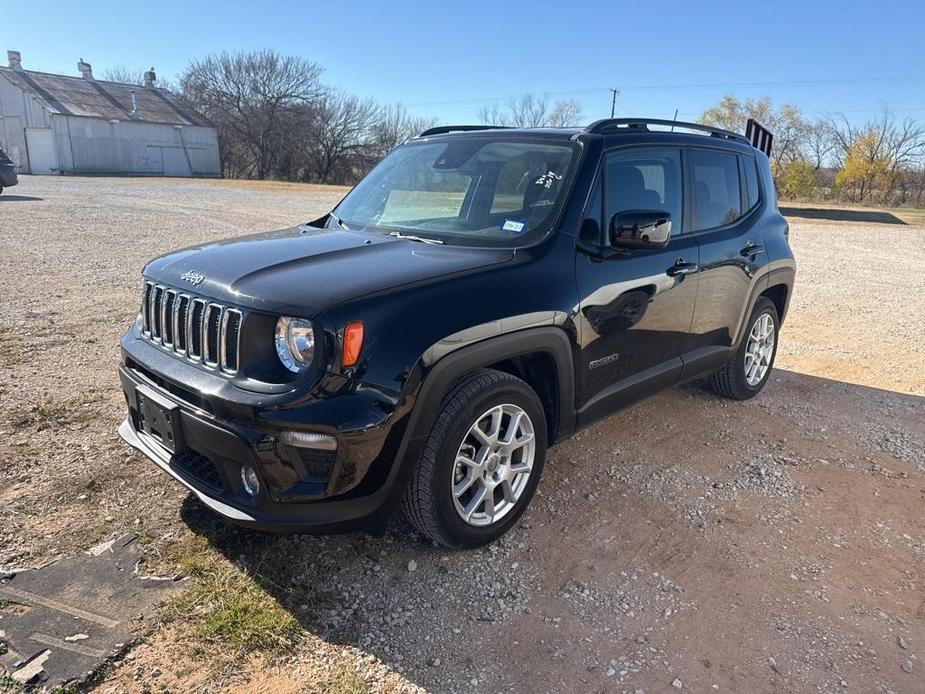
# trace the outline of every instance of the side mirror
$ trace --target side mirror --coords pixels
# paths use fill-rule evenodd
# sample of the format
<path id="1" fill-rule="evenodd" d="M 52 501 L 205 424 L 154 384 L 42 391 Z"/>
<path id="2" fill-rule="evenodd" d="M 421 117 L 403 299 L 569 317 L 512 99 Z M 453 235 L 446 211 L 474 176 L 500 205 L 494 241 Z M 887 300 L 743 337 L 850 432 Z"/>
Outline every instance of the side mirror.
<path id="1" fill-rule="evenodd" d="M 660 248 L 666 246 L 670 238 L 672 225 L 670 214 L 662 211 L 636 210 L 618 212 L 610 220 L 610 242 L 612 246 L 622 248 Z"/>

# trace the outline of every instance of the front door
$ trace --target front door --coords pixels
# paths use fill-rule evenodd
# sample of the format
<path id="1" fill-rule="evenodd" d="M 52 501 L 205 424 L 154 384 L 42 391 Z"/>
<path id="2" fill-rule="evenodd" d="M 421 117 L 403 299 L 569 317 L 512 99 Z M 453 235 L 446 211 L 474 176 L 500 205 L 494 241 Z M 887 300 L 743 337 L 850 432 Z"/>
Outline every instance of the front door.
<path id="1" fill-rule="evenodd" d="M 579 423 L 580 427 L 656 390 L 676 383 L 682 370 L 681 356 L 689 347 L 690 331 L 695 305 L 699 251 L 696 240 L 685 233 L 681 152 L 674 148 L 637 147 L 607 154 L 589 214 L 592 218 L 600 212 L 600 229 L 606 230 L 613 215 L 626 210 L 655 210 L 671 214 L 672 235 L 667 247 L 656 249 L 633 249 L 605 260 L 578 254 L 576 273 L 580 299 L 579 328 L 582 347 L 579 368 Z"/>

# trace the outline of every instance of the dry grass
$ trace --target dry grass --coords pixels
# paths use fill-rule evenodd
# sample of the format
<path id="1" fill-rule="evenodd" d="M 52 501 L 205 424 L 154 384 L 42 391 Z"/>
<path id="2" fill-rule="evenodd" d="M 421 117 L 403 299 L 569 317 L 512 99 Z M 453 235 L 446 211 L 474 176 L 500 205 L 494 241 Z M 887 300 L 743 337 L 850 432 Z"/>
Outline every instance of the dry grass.
<path id="1" fill-rule="evenodd" d="M 325 683 L 325 691 L 331 694 L 367 694 L 371 691 L 368 683 L 357 673 L 350 669 L 344 669 L 332 679 Z"/>
<path id="2" fill-rule="evenodd" d="M 11 366 L 20 361 L 22 352 L 22 344 L 21 339 L 12 326 L 5 324 L 0 324 L 0 365 L 5 366 Z"/>
<path id="3" fill-rule="evenodd" d="M 245 651 L 261 650 L 274 652 L 285 651 L 295 643 L 299 630 L 298 621 L 258 584 L 254 577 L 229 562 L 208 545 L 204 539 L 193 539 L 178 562 L 182 573 L 190 578 L 191 586 L 165 607 L 166 620 L 170 622 L 184 621 L 190 623 L 196 637 L 206 644 L 234 646 Z"/>
<path id="4" fill-rule="evenodd" d="M 266 180 L 262 181 L 239 179 L 215 179 L 207 178 L 197 179 L 158 177 L 147 178 L 139 177 L 137 178 L 125 178 L 124 182 L 128 184 L 136 183 L 147 186 L 152 184 L 179 185 L 203 184 L 217 186 L 224 188 L 241 188 L 271 192 L 276 191 L 280 192 L 329 193 L 333 192 L 345 194 L 350 190 L 351 186 L 345 186 Z"/>
<path id="5" fill-rule="evenodd" d="M 39 431 L 50 427 L 90 421 L 98 416 L 100 399 L 96 394 L 86 392 L 71 397 L 59 398 L 52 396 L 47 396 L 38 402 L 26 408 L 11 413 L 11 424 L 17 428 L 32 426 Z"/>
<path id="6" fill-rule="evenodd" d="M 838 218 L 837 211 L 845 211 L 858 214 L 869 213 L 873 215 L 889 214 L 895 217 L 906 225 L 919 226 L 925 226 L 925 209 L 889 207 L 871 207 L 858 205 L 834 203 L 820 203 L 800 201 L 788 201 L 780 200 L 779 205 L 784 208 L 824 210 L 829 210 L 833 212 L 833 217 L 830 221 L 845 224 L 844 220 Z M 821 221 L 826 221 L 824 217 L 816 217 Z M 852 221 L 864 223 L 862 219 Z M 873 219 L 868 223 L 877 223 Z"/>

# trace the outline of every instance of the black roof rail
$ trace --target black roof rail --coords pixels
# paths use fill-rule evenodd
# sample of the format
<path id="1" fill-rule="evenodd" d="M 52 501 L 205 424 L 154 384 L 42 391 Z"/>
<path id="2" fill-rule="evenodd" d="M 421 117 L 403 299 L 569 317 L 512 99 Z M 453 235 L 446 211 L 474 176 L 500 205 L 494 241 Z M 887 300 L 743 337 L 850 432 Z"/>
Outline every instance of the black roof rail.
<path id="1" fill-rule="evenodd" d="M 491 125 L 449 125 L 447 126 L 438 126 L 427 129 L 419 134 L 418 138 L 454 132 L 476 131 L 498 129 L 509 129 L 509 126 Z"/>
<path id="2" fill-rule="evenodd" d="M 719 128 L 696 123 L 662 119 L 638 118 L 610 118 L 598 120 L 586 127 L 585 132 L 590 133 L 602 134 L 623 129 L 631 130 L 635 129 L 648 130 L 648 125 L 654 125 L 700 131 L 708 133 L 713 137 L 728 139 L 750 144 L 752 143 L 743 135 Z"/>

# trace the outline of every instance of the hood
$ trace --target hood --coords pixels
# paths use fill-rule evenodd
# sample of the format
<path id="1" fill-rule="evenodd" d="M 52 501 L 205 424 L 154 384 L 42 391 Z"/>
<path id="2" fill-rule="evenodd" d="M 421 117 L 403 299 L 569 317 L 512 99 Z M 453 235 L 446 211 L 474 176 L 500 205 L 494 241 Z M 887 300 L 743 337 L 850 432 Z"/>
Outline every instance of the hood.
<path id="1" fill-rule="evenodd" d="M 298 226 L 292 228 L 191 247 L 158 257 L 145 267 L 144 274 L 149 279 L 203 296 L 258 310 L 312 318 L 328 308 L 364 295 L 459 272 L 510 261 L 515 253 L 509 248 L 481 248 L 434 245 L 376 234 Z"/>

